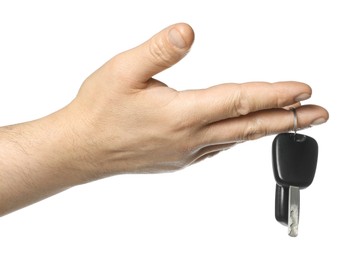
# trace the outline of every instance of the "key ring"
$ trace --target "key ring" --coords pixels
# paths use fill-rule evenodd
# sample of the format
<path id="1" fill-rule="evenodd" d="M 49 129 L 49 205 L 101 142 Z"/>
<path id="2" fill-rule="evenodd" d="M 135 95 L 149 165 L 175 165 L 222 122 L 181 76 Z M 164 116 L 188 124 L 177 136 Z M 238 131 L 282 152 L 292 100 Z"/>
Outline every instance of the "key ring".
<path id="1" fill-rule="evenodd" d="M 298 121 L 297 115 L 296 108 L 292 107 L 294 108 L 289 109 L 292 110 L 294 116 L 293 125 L 294 136 L 296 136 L 297 133 Z"/>

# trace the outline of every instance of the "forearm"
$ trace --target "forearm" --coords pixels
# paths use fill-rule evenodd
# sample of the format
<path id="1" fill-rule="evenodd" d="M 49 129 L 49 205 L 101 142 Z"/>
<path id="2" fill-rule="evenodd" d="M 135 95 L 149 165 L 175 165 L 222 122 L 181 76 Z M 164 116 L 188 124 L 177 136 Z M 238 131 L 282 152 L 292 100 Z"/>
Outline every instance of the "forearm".
<path id="1" fill-rule="evenodd" d="M 69 145 L 71 142 L 66 132 L 68 128 L 64 126 L 65 122 L 56 114 L 38 120 L 12 126 L 9 126 L 0 128 L 0 216 L 11 212 L 62 191 L 78 183 L 77 172 L 74 165 L 69 161 L 70 153 Z"/>

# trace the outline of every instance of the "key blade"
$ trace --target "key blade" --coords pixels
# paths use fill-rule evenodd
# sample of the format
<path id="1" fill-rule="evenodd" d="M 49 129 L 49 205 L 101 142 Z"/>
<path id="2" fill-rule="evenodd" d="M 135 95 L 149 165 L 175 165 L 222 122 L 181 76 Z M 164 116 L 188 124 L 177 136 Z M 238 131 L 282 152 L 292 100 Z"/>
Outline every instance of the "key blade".
<path id="1" fill-rule="evenodd" d="M 289 193 L 288 214 L 288 232 L 289 236 L 294 237 L 298 236 L 299 215 L 300 201 L 300 191 L 298 187 L 290 186 L 289 189 Z"/>

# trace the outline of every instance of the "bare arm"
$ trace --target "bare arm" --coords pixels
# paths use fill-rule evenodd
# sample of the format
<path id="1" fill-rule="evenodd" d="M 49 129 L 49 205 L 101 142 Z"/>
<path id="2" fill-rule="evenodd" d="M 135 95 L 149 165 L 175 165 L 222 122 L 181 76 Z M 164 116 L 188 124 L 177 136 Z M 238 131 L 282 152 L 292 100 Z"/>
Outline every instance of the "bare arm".
<path id="1" fill-rule="evenodd" d="M 206 89 L 179 92 L 152 78 L 156 74 L 173 65 L 186 55 L 192 45 L 194 37 L 192 29 L 187 24 L 176 24 L 165 29 L 140 46 L 114 57 L 85 80 L 77 96 L 68 106 L 53 114 L 41 119 L 17 125 L 0 128 L 0 216 L 79 184 L 122 173 L 166 172 L 179 169 L 229 148 L 239 142 L 258 138 L 271 134 L 293 129 L 293 115 L 283 108 L 311 97 L 311 89 L 308 85 L 296 82 L 265 83 L 261 82 L 239 84 L 233 83 L 223 84 Z M 298 127 L 302 128 L 326 122 L 329 114 L 324 108 L 312 105 L 298 107 Z"/>

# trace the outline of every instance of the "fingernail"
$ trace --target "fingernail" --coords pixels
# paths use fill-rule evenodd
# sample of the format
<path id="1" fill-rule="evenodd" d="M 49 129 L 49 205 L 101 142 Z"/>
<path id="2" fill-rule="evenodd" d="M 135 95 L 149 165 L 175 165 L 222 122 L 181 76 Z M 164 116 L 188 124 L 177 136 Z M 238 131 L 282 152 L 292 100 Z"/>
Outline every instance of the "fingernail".
<path id="1" fill-rule="evenodd" d="M 174 28 L 170 30 L 168 36 L 171 43 L 175 46 L 181 49 L 185 48 L 186 47 L 186 43 L 182 37 L 179 31 Z"/>
<path id="2" fill-rule="evenodd" d="M 303 93 L 299 95 L 295 98 L 296 103 L 297 102 L 299 102 L 307 99 L 310 98 L 311 95 L 308 93 Z"/>
<path id="3" fill-rule="evenodd" d="M 323 118 L 319 118 L 315 120 L 311 123 L 311 126 L 319 125 L 325 123 L 326 121 L 327 120 Z"/>

